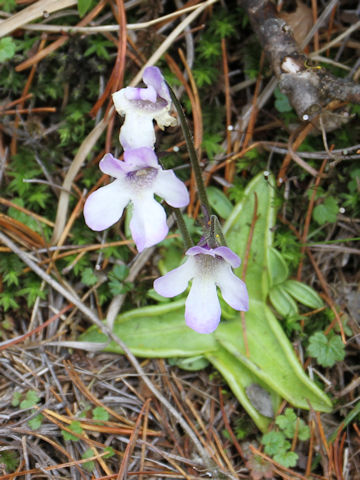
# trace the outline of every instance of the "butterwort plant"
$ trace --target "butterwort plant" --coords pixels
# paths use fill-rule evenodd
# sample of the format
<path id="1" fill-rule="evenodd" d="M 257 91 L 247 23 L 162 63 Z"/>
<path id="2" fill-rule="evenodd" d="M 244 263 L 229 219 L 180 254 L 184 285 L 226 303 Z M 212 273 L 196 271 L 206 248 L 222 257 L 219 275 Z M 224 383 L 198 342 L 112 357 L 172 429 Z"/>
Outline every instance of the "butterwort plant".
<path id="1" fill-rule="evenodd" d="M 200 165 L 191 142 L 191 136 L 181 106 L 157 67 L 149 67 L 144 70 L 143 78 L 146 88 L 127 87 L 113 94 L 113 99 L 116 109 L 125 119 L 120 131 L 119 138 L 124 150 L 124 160 L 117 159 L 109 153 L 104 156 L 99 165 L 102 172 L 114 177 L 114 181 L 89 195 L 84 206 L 84 215 L 87 225 L 96 232 L 110 227 L 120 219 L 126 206 L 132 204 L 132 215 L 130 223 L 130 231 L 139 252 L 162 241 L 168 233 L 165 209 L 153 196 L 157 195 L 175 209 L 179 227 L 187 247 L 186 260 L 182 265 L 154 281 L 154 289 L 163 297 L 173 297 L 182 293 L 187 289 L 189 282 L 192 282 L 185 308 L 185 319 L 188 326 L 199 333 L 206 334 L 212 333 L 220 323 L 221 311 L 217 289 L 219 288 L 225 301 L 236 310 L 246 311 L 249 307 L 248 293 L 244 282 L 233 273 L 232 269 L 240 266 L 240 258 L 226 246 L 223 235 L 214 233 L 213 222 L 206 222 L 204 238 L 194 247 L 180 210 L 189 204 L 189 195 L 185 186 L 175 175 L 173 171 L 162 168 L 154 151 L 155 137 L 154 120 L 161 129 L 176 124 L 176 119 L 169 114 L 173 100 L 178 112 L 196 179 L 200 200 L 207 217 L 209 217 L 209 205 L 201 174 Z M 220 228 L 217 217 L 215 223 Z"/>

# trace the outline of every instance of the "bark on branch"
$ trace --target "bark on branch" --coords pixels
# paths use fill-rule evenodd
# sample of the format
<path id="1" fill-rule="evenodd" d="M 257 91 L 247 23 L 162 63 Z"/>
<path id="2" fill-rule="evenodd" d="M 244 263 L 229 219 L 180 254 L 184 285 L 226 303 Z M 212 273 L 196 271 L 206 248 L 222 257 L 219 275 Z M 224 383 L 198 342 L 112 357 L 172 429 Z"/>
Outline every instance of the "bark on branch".
<path id="1" fill-rule="evenodd" d="M 274 4 L 269 0 L 240 0 L 240 4 L 247 12 L 254 31 L 257 35 L 270 61 L 275 74 L 279 81 L 279 86 L 282 92 L 288 96 L 290 102 L 301 120 L 310 120 L 324 109 L 332 100 L 360 104 L 360 85 L 351 82 L 334 76 L 322 67 L 312 67 L 312 62 L 303 52 L 294 39 L 291 29 L 283 19 L 278 16 Z"/>

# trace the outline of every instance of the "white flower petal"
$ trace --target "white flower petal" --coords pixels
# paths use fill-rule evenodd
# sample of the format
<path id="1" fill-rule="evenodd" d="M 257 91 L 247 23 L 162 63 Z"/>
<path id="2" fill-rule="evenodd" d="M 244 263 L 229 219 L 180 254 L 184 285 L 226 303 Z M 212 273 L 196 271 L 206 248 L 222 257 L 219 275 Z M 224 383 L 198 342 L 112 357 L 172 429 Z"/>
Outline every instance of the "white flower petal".
<path id="1" fill-rule="evenodd" d="M 216 270 L 216 276 L 215 280 L 217 285 L 220 287 L 224 300 L 233 308 L 237 310 L 243 311 L 247 311 L 249 308 L 249 301 L 247 289 L 245 283 L 232 272 L 230 265 L 224 262 L 221 262 Z"/>
<path id="2" fill-rule="evenodd" d="M 186 301 L 185 316 L 186 324 L 198 333 L 204 333 L 208 334 L 213 332 L 217 327 L 220 321 L 221 314 L 221 310 L 216 290 L 216 285 L 212 280 L 199 277 L 195 277 L 193 280 L 189 295 Z"/>
<path id="3" fill-rule="evenodd" d="M 111 153 L 107 153 L 102 159 L 99 164 L 99 167 L 102 172 L 106 174 L 116 178 L 120 178 L 124 176 L 125 172 L 124 171 L 124 162 L 121 161 L 115 158 Z"/>
<path id="4" fill-rule="evenodd" d="M 131 112 L 127 112 L 123 126 L 121 127 L 119 139 L 125 151 L 126 150 L 147 147 L 153 149 L 156 141 L 152 116 L 139 114 Z"/>
<path id="5" fill-rule="evenodd" d="M 181 208 L 187 206 L 189 203 L 189 194 L 187 189 L 185 185 L 182 181 L 178 179 L 172 170 L 162 170 L 158 172 L 155 182 L 153 186 L 154 192 L 161 197 L 170 205 L 177 208 Z"/>
<path id="6" fill-rule="evenodd" d="M 157 293 L 167 298 L 176 296 L 182 293 L 187 287 L 189 282 L 194 276 L 196 271 L 195 266 L 194 260 L 190 258 L 182 265 L 169 272 L 163 276 L 159 278 L 154 281 L 154 288 Z"/>
<path id="7" fill-rule="evenodd" d="M 168 232 L 168 227 L 166 221 L 166 214 L 164 208 L 154 199 L 151 191 L 142 191 L 140 195 L 132 198 L 133 202 L 133 214 L 130 223 L 130 230 L 135 243 L 139 252 L 162 241 L 166 236 Z"/>
<path id="8" fill-rule="evenodd" d="M 124 209 L 130 200 L 129 190 L 126 188 L 126 184 L 120 180 L 116 180 L 108 185 L 100 188 L 89 196 L 86 201 L 84 207 L 84 215 L 86 224 L 94 231 L 101 231 L 109 227 L 118 221 L 122 215 Z"/>

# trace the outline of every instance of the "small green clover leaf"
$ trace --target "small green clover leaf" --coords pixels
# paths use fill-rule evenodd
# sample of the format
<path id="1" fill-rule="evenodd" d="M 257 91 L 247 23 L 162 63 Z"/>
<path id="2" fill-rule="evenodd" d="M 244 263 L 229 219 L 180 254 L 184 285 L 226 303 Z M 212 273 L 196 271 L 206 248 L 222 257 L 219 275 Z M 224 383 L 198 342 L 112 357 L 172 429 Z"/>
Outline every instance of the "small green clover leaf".
<path id="1" fill-rule="evenodd" d="M 280 464 L 287 468 L 295 466 L 297 462 L 298 458 L 298 454 L 294 452 L 290 451 L 284 451 L 274 455 L 273 459 Z"/>
<path id="2" fill-rule="evenodd" d="M 19 405 L 21 396 L 21 392 L 17 391 L 15 391 L 13 395 L 11 404 L 13 407 L 17 407 Z"/>
<path id="3" fill-rule="evenodd" d="M 334 335 L 327 337 L 321 332 L 317 332 L 310 337 L 310 342 L 308 348 L 308 353 L 311 357 L 316 358 L 319 365 L 326 367 L 331 367 L 338 361 L 342 361 L 345 356 L 345 347 L 339 335 Z"/>
<path id="4" fill-rule="evenodd" d="M 271 431 L 264 435 L 263 436 L 261 441 L 265 447 L 264 449 L 266 454 L 273 456 L 284 450 L 287 450 L 291 447 L 290 442 L 287 441 L 284 434 L 279 431 Z"/>
<path id="5" fill-rule="evenodd" d="M 73 432 L 79 435 L 81 435 L 83 432 L 80 421 L 72 421 L 70 425 L 69 424 L 69 429 Z M 63 436 L 64 440 L 68 440 L 77 441 L 80 439 L 71 433 L 64 430 L 61 431 L 61 432 Z"/>
<path id="6" fill-rule="evenodd" d="M 332 223 L 336 221 L 337 216 L 339 209 L 337 201 L 332 197 L 326 197 L 323 203 L 316 206 L 313 211 L 313 217 L 316 222 L 320 225 L 322 225 L 328 222 Z"/>
<path id="7" fill-rule="evenodd" d="M 263 436 L 261 441 L 264 445 L 264 450 L 267 454 L 272 456 L 275 461 L 286 467 L 291 467 L 295 466 L 298 459 L 298 455 L 294 452 L 290 451 L 290 447 L 291 445 L 289 441 L 287 441 L 284 433 L 280 431 L 271 431 Z"/>
<path id="8" fill-rule="evenodd" d="M 29 408 L 34 406 L 39 402 L 40 398 L 35 391 L 31 390 L 27 392 L 25 398 L 20 404 L 20 408 L 23 409 Z"/>
<path id="9" fill-rule="evenodd" d="M 91 472 L 94 470 L 95 466 L 95 463 L 92 459 L 92 461 L 86 462 L 82 464 L 83 468 L 90 472 Z M 90 448 L 83 453 L 81 458 L 84 459 L 90 458 L 94 456 L 94 451 L 91 449 L 93 448 Z"/>
<path id="10" fill-rule="evenodd" d="M 38 414 L 33 418 L 28 421 L 28 423 L 29 427 L 33 430 L 37 430 L 42 424 L 44 418 L 42 414 Z"/>
<path id="11" fill-rule="evenodd" d="M 88 267 L 83 270 L 81 280 L 85 285 L 90 287 L 96 284 L 98 280 L 98 278 L 94 272 L 92 268 Z"/>
<path id="12" fill-rule="evenodd" d="M 109 446 L 104 449 L 104 452 L 108 452 L 102 457 L 105 459 L 111 458 L 111 457 L 115 455 L 115 453 L 114 449 L 110 446 Z"/>
<path id="13" fill-rule="evenodd" d="M 305 424 L 303 420 L 297 417 L 293 409 L 287 408 L 284 415 L 278 415 L 275 422 L 279 427 L 283 431 L 287 438 L 291 439 L 295 436 L 295 431 L 297 431 L 298 438 L 303 441 L 308 439 L 310 435 L 309 427 Z"/>
<path id="14" fill-rule="evenodd" d="M 109 413 L 102 407 L 97 407 L 93 409 L 92 414 L 94 420 L 101 421 L 101 422 L 105 421 L 105 422 L 109 420 Z"/>
<path id="15" fill-rule="evenodd" d="M 10 59 L 15 55 L 16 47 L 14 40 L 10 37 L 3 37 L 0 41 L 0 63 Z"/>

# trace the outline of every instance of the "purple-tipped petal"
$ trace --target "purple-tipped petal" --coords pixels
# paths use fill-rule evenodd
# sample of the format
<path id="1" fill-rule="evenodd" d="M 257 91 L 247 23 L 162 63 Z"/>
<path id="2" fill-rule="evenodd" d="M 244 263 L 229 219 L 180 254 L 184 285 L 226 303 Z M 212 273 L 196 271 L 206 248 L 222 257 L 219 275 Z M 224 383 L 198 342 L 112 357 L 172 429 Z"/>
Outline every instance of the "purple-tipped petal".
<path id="1" fill-rule="evenodd" d="M 165 99 L 169 104 L 171 101 L 171 99 L 169 91 L 163 76 L 159 68 L 154 66 L 146 68 L 143 73 L 143 80 L 146 85 L 150 87 L 151 85 L 155 89 L 159 97 Z"/>
<path id="2" fill-rule="evenodd" d="M 143 100 L 149 101 L 155 103 L 156 101 L 157 94 L 155 89 L 151 86 L 147 87 L 149 88 L 140 88 L 128 87 L 124 89 L 124 93 L 125 97 L 129 100 Z"/>
<path id="3" fill-rule="evenodd" d="M 205 248 L 200 246 L 195 246 L 190 248 L 184 253 L 189 256 L 204 255 L 209 255 L 213 257 L 215 257 L 215 254 L 214 254 L 212 249 Z"/>
<path id="4" fill-rule="evenodd" d="M 173 207 L 178 208 L 186 207 L 189 203 L 189 194 L 187 189 L 184 183 L 178 179 L 172 170 L 168 170 L 164 171 L 159 171 L 153 186 L 155 193 L 164 199 L 167 203 Z"/>
<path id="5" fill-rule="evenodd" d="M 102 159 L 99 164 L 99 167 L 102 172 L 106 174 L 116 178 L 121 177 L 119 178 L 123 177 L 126 171 L 124 168 L 124 162 L 121 161 L 115 158 L 112 154 L 108 153 L 102 158 Z"/>
<path id="6" fill-rule="evenodd" d="M 164 208 L 157 202 L 154 200 L 152 192 L 142 192 L 141 196 L 132 199 L 133 201 L 133 212 L 130 224 L 130 230 L 137 248 L 139 252 L 162 241 L 166 236 L 168 232 L 168 227 L 166 221 L 166 214 Z"/>
<path id="7" fill-rule="evenodd" d="M 223 246 L 221 246 L 214 249 L 213 250 L 216 255 L 221 257 L 234 268 L 238 268 L 240 266 L 241 262 L 241 261 L 237 254 L 235 254 L 230 248 Z"/>
<path id="8" fill-rule="evenodd" d="M 117 180 L 108 185 L 100 188 L 89 196 L 86 201 L 84 207 L 84 215 L 86 224 L 94 231 L 101 231 L 109 227 L 118 221 L 122 215 L 124 209 L 130 200 L 129 192 L 124 183 L 119 180 Z"/>
<path id="9" fill-rule="evenodd" d="M 236 310 L 243 311 L 247 311 L 249 308 L 249 301 L 247 289 L 245 283 L 232 272 L 230 265 L 224 262 L 220 265 L 219 265 L 216 271 L 216 277 L 215 281 L 221 290 L 223 298 L 230 306 Z"/>
<path id="10" fill-rule="evenodd" d="M 192 258 L 188 258 L 184 264 L 177 268 L 169 272 L 163 276 L 159 278 L 154 281 L 154 288 L 157 293 L 167 298 L 173 297 L 178 295 L 185 291 L 188 285 L 188 283 L 195 275 L 196 271 L 195 264 Z"/>
<path id="11" fill-rule="evenodd" d="M 185 319 L 188 326 L 197 332 L 207 334 L 212 333 L 217 327 L 220 321 L 221 314 L 221 310 L 214 282 L 200 277 L 194 277 L 191 288 L 185 306 Z"/>
<path id="12" fill-rule="evenodd" d="M 153 150 L 147 147 L 142 147 L 140 148 L 132 149 L 124 151 L 124 156 L 126 172 L 131 172 L 149 167 L 160 168 L 157 157 Z"/>

